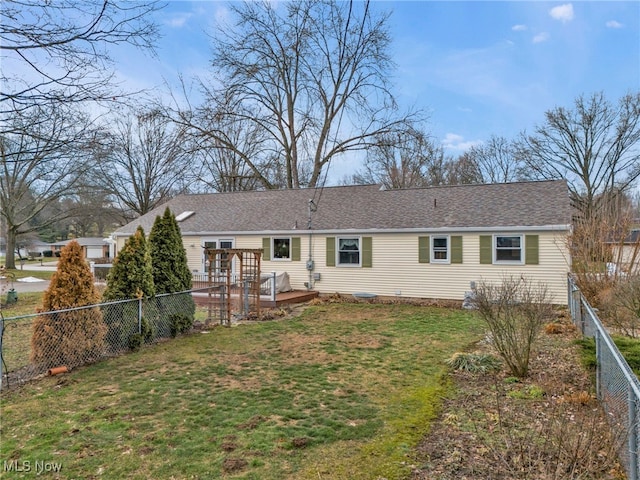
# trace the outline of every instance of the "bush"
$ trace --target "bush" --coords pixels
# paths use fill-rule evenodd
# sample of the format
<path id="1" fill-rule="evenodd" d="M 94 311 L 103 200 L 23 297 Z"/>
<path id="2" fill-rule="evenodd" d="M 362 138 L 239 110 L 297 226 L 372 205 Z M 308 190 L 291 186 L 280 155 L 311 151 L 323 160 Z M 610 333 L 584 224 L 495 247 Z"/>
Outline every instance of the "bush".
<path id="1" fill-rule="evenodd" d="M 167 208 L 162 216 L 157 216 L 150 232 L 148 243 L 153 269 L 154 285 L 158 294 L 167 293 L 172 293 L 190 290 L 192 286 L 192 277 L 182 239 L 180 228 L 171 211 Z"/>
<path id="2" fill-rule="evenodd" d="M 71 367 L 94 361 L 104 353 L 105 339 L 107 329 L 100 310 L 96 307 L 56 313 L 44 313 L 34 320 L 31 342 L 32 349 L 31 356 L 32 362 L 42 367 L 47 368 L 65 365 Z M 52 277 L 48 290 L 44 294 L 42 311 L 47 312 L 70 309 L 98 304 L 99 295 L 94 286 L 91 271 L 84 259 L 80 245 L 73 241 L 63 248 L 57 270 Z"/>
<path id="3" fill-rule="evenodd" d="M 137 333 L 130 335 L 128 345 L 130 350 L 135 351 L 139 350 L 141 348 L 143 341 L 143 336 L 138 333 Z"/>
<path id="4" fill-rule="evenodd" d="M 107 287 L 103 295 L 104 300 L 116 300 L 155 296 L 155 290 L 152 271 L 151 258 L 143 228 L 139 226 L 134 235 L 127 240 L 115 259 L 112 267 L 107 278 Z"/>
<path id="5" fill-rule="evenodd" d="M 616 330 L 630 337 L 637 337 L 640 333 L 640 275 L 633 275 L 626 278 L 621 278 L 608 289 L 603 290 L 598 297 L 599 301 L 598 303 L 602 319 Z"/>
<path id="6" fill-rule="evenodd" d="M 448 366 L 454 370 L 472 373 L 485 373 L 499 370 L 501 367 L 501 363 L 499 359 L 490 354 L 476 353 L 464 353 L 458 352 L 445 362 Z"/>
<path id="7" fill-rule="evenodd" d="M 494 346 L 513 375 L 520 378 L 527 376 L 532 348 L 545 323 L 554 315 L 546 285 L 540 284 L 534 285 L 523 277 L 505 277 L 499 286 L 482 281 L 476 289 L 472 303 L 488 326 Z"/>
<path id="8" fill-rule="evenodd" d="M 186 333 L 193 327 L 194 318 L 183 314 L 173 314 L 169 316 L 171 328 L 171 332 L 172 338 L 180 334 Z"/>
<path id="9" fill-rule="evenodd" d="M 128 345 L 129 349 L 135 351 L 139 350 L 144 343 L 150 343 L 153 339 L 154 334 L 153 329 L 149 322 L 143 317 L 141 320 L 140 328 L 141 332 L 132 334 L 129 338 Z"/>

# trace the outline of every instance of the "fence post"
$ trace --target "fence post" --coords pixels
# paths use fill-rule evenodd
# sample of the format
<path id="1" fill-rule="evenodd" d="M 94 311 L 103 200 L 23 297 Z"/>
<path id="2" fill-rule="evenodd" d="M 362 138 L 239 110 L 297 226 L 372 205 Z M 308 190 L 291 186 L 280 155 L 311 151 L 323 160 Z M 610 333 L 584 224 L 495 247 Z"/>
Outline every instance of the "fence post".
<path id="1" fill-rule="evenodd" d="M 600 332 L 597 328 L 595 331 L 596 363 L 596 392 L 597 398 L 601 401 L 603 401 L 602 382 L 602 357 L 601 349 L 602 351 L 601 342 L 601 336 Z"/>
<path id="2" fill-rule="evenodd" d="M 271 301 L 274 302 L 276 301 L 276 271 L 272 272 L 271 283 Z"/>
<path id="3" fill-rule="evenodd" d="M 629 429 L 628 436 L 629 460 L 629 480 L 637 480 L 638 478 L 637 437 L 638 432 L 637 425 L 637 409 L 636 398 L 632 387 L 629 384 L 628 391 L 628 407 L 629 411 L 628 420 Z"/>
<path id="4" fill-rule="evenodd" d="M 3 343 L 2 343 L 4 331 L 4 319 L 2 315 L 0 313 L 0 390 L 2 390 L 3 378 L 3 357 L 4 359 Z"/>
<path id="5" fill-rule="evenodd" d="M 142 317 L 143 313 L 142 302 L 143 298 L 139 298 L 138 303 L 138 334 L 142 335 Z"/>
<path id="6" fill-rule="evenodd" d="M 226 286 L 227 285 L 223 284 L 220 291 L 221 292 L 220 297 L 220 325 L 225 325 L 225 324 L 227 317 L 227 297 Z"/>
<path id="7" fill-rule="evenodd" d="M 249 305 L 249 300 L 250 280 L 248 279 L 244 279 L 243 292 L 243 303 L 244 311 L 242 312 L 244 315 L 248 315 L 250 306 Z"/>
<path id="8" fill-rule="evenodd" d="M 573 295 L 573 282 L 571 279 L 571 275 L 567 275 L 567 305 L 569 305 L 569 312 L 571 315 L 571 319 L 575 325 L 576 319 L 574 310 Z"/>

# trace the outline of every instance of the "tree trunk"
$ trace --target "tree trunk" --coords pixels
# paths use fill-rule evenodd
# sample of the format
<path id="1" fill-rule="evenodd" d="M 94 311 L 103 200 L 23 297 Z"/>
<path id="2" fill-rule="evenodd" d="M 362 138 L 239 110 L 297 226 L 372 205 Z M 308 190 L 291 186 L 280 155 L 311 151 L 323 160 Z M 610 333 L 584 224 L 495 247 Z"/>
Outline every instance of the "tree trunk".
<path id="1" fill-rule="evenodd" d="M 6 254 L 5 265 L 7 269 L 15 269 L 15 255 L 16 237 L 16 233 L 14 229 L 10 227 L 7 228 L 6 249 Z"/>

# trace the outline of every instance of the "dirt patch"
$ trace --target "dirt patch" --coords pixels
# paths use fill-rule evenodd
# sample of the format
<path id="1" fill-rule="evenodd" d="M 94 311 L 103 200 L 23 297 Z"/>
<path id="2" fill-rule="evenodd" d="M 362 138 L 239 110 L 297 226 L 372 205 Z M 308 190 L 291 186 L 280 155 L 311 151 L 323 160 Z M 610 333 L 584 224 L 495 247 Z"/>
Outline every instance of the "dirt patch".
<path id="1" fill-rule="evenodd" d="M 571 325 L 560 319 L 561 327 L 555 326 L 542 336 L 530 365 L 530 377 L 520 381 L 514 378 L 506 371 L 481 374 L 454 372 L 450 375 L 458 393 L 445 400 L 441 414 L 417 449 L 412 479 L 466 480 L 527 479 L 549 480 L 554 479 L 586 479 L 611 480 L 625 478 L 615 452 L 623 439 L 612 435 L 604 414 L 595 398 L 593 374 L 582 367 L 578 355 L 578 346 L 573 343 L 579 337 Z M 485 341 L 475 346 L 478 352 L 496 354 Z"/>
<path id="2" fill-rule="evenodd" d="M 222 468 L 225 473 L 236 473 L 244 469 L 248 466 L 248 462 L 244 459 L 240 458 L 226 458 L 223 462 Z"/>
<path id="3" fill-rule="evenodd" d="M 237 429 L 244 430 L 252 430 L 256 428 L 262 423 L 263 423 L 268 419 L 265 417 L 260 415 L 256 415 L 243 424 L 238 425 Z"/>
<path id="4" fill-rule="evenodd" d="M 309 445 L 310 441 L 311 440 L 305 437 L 297 437 L 292 439 L 291 444 L 293 448 L 297 449 L 301 449 L 305 448 Z"/>

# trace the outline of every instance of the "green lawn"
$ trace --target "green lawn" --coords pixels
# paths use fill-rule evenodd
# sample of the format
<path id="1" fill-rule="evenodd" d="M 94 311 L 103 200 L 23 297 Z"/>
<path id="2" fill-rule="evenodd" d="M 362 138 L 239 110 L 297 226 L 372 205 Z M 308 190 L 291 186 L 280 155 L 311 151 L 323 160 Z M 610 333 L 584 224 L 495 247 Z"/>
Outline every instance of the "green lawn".
<path id="1" fill-rule="evenodd" d="M 482 327 L 476 317 L 470 312 L 405 305 L 323 304 L 308 308 L 297 318 L 215 329 L 177 339 L 4 393 L 1 398 L 0 462 L 6 467 L 41 461 L 62 465 L 61 474 L 49 474 L 47 478 L 156 479 L 212 479 L 216 478 L 273 479 L 396 479 L 409 477 L 412 449 L 427 430 L 448 387 L 444 379 L 444 360 L 480 338 Z M 14 473 L 12 478 L 33 478 L 33 472 Z"/>

